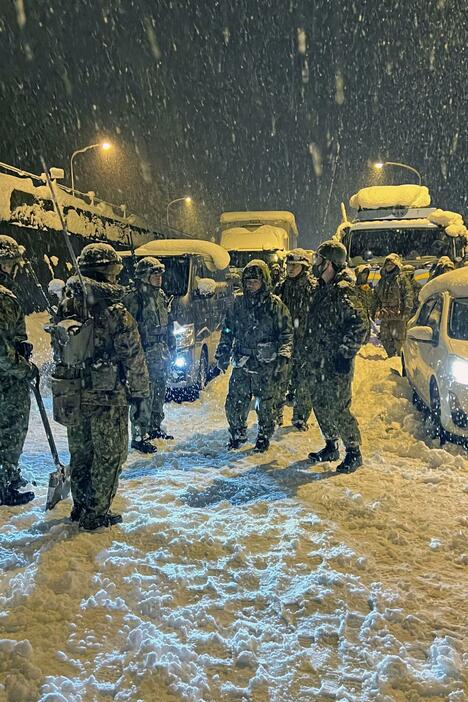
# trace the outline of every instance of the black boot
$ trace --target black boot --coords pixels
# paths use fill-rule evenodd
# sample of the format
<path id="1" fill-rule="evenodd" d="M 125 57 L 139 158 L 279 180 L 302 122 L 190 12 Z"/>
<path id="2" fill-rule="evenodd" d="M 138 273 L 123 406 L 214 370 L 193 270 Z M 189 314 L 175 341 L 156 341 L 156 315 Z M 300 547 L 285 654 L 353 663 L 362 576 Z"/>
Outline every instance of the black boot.
<path id="1" fill-rule="evenodd" d="M 311 452 L 308 456 L 312 464 L 316 463 L 334 461 L 339 459 L 338 440 L 331 440 L 327 439 L 326 444 L 324 448 L 317 452 Z"/>
<path id="2" fill-rule="evenodd" d="M 148 435 L 148 439 L 152 440 L 154 439 L 171 440 L 175 439 L 173 435 L 168 434 L 161 429 L 159 429 L 161 428 L 150 431 Z"/>
<path id="3" fill-rule="evenodd" d="M 257 438 L 255 447 L 255 451 L 261 453 L 267 451 L 270 445 L 270 442 L 268 438 L 264 436 L 260 435 Z"/>
<path id="4" fill-rule="evenodd" d="M 82 514 L 84 510 L 84 508 L 81 504 L 74 503 L 70 514 L 70 520 L 73 522 L 79 522 Z"/>
<path id="5" fill-rule="evenodd" d="M 97 515 L 89 513 L 83 513 L 80 519 L 79 525 L 81 529 L 88 531 L 93 531 L 102 528 L 107 528 L 122 522 L 122 517 L 120 514 L 116 514 L 109 511 L 103 515 Z"/>
<path id="6" fill-rule="evenodd" d="M 354 447 L 352 448 L 347 448 L 344 460 L 337 466 L 336 471 L 338 473 L 351 473 L 357 470 L 363 463 L 361 452 L 359 447 Z"/>
<path id="7" fill-rule="evenodd" d="M 35 493 L 31 491 L 24 492 L 20 492 L 13 488 L 10 487 L 0 491 L 0 505 L 11 506 L 15 506 L 27 504 L 35 498 Z"/>
<path id="8" fill-rule="evenodd" d="M 131 443 L 131 448 L 132 448 L 142 453 L 148 454 L 157 453 L 157 448 L 153 445 L 150 442 L 147 438 L 138 440 L 134 439 Z"/>
<path id="9" fill-rule="evenodd" d="M 228 450 L 234 450 L 239 448 L 243 444 L 247 441 L 247 437 L 246 432 L 242 431 L 231 433 L 230 439 L 227 445 Z"/>

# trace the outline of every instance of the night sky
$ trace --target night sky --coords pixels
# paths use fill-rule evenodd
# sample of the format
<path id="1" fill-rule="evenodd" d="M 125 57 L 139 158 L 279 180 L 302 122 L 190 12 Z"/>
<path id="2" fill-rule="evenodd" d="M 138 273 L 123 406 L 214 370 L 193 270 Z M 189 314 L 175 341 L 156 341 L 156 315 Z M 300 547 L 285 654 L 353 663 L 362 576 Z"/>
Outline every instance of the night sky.
<path id="1" fill-rule="evenodd" d="M 97 151 L 76 158 L 77 187 L 118 203 L 127 203 L 130 209 L 156 220 L 163 218 L 167 200 L 189 193 L 195 201 L 194 211 L 210 237 L 221 211 L 233 209 L 289 209 L 296 214 L 304 246 L 330 236 L 340 219 L 339 203 L 362 186 L 377 181 L 369 165 L 374 160 L 401 160 L 420 169 L 437 205 L 466 214 L 467 196 L 467 112 L 466 107 L 467 79 L 468 9 L 464 0 L 437 0 L 346 2 L 282 0 L 141 1 L 0 0 L 0 32 L 1 160 L 39 173 L 41 151 L 50 165 L 66 167 L 72 150 L 107 137 L 116 147 L 107 156 Z M 383 182 L 411 182 L 404 172 L 386 170 Z M 182 225 L 183 205 L 173 208 L 174 223 Z"/>

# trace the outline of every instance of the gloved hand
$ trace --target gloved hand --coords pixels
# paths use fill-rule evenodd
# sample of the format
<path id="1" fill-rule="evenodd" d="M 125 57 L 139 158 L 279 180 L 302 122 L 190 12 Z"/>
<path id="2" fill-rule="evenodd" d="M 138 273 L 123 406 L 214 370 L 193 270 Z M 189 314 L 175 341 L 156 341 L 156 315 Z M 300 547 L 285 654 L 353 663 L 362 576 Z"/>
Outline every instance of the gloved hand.
<path id="1" fill-rule="evenodd" d="M 229 363 L 230 362 L 226 362 L 220 359 L 217 359 L 217 364 L 216 368 L 218 369 L 220 373 L 225 373 L 227 370 Z"/>
<path id="2" fill-rule="evenodd" d="M 338 353 L 335 359 L 335 368 L 336 372 L 340 374 L 344 374 L 349 373 L 351 369 L 352 359 L 346 357 L 339 353 Z"/>
<path id="3" fill-rule="evenodd" d="M 40 375 L 38 367 L 33 363 L 32 362 L 28 362 L 29 369 L 28 367 L 27 371 L 27 375 L 26 376 L 27 380 L 35 384 L 38 384 L 40 379 Z"/>

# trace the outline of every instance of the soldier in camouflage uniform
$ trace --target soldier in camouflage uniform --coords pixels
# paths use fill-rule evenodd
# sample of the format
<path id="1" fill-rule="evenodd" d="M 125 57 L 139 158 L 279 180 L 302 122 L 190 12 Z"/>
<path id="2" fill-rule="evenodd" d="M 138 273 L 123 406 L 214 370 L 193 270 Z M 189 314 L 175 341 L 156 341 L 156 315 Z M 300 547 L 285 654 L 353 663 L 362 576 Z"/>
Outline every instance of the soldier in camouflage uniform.
<path id="1" fill-rule="evenodd" d="M 27 338 L 24 313 L 16 296 L 14 280 L 18 267 L 23 264 L 24 247 L 20 246 L 10 236 L 0 235 L 0 463 L 0 505 L 18 505 L 25 504 L 34 499 L 34 493 L 30 491 L 21 493 L 19 489 L 28 483 L 21 477 L 18 464 L 28 429 L 30 406 L 29 382 L 38 378 L 38 369 L 28 360 L 33 347 L 27 343 Z"/>
<path id="2" fill-rule="evenodd" d="M 313 463 L 338 460 L 339 456 L 338 439 L 343 441 L 346 452 L 344 460 L 337 468 L 337 472 L 352 472 L 362 465 L 360 447 L 361 439 L 357 422 L 350 409 L 355 357 L 366 336 L 368 327 L 362 307 L 356 295 L 354 275 L 346 267 L 347 254 L 344 245 L 334 239 L 321 244 L 317 251 L 313 272 L 319 279 L 319 284 L 310 309 L 308 329 L 305 341 L 306 352 L 309 360 L 308 374 L 314 412 L 326 443 L 325 447 L 319 451 L 310 453 L 309 458 Z"/>
<path id="3" fill-rule="evenodd" d="M 402 268 L 403 273 L 407 275 L 408 279 L 410 282 L 413 294 L 413 306 L 409 316 L 412 317 L 416 312 L 418 308 L 419 304 L 419 296 L 421 287 L 415 278 L 415 267 L 410 264 L 405 264 Z"/>
<path id="4" fill-rule="evenodd" d="M 406 333 L 406 325 L 413 308 L 413 294 L 412 287 L 408 278 L 403 272 L 401 258 L 396 254 L 392 253 L 386 257 L 381 270 L 381 277 L 375 289 L 371 312 L 372 318 L 380 317 L 380 340 L 389 357 L 399 355 Z"/>
<path id="5" fill-rule="evenodd" d="M 123 520 L 121 515 L 111 513 L 110 507 L 117 490 L 119 476 L 128 452 L 128 401 L 138 404 L 149 395 L 149 378 L 145 359 L 136 322 L 121 302 L 124 290 L 115 282 L 122 268 L 121 259 L 111 245 L 98 243 L 85 246 L 77 260 L 85 282 L 88 311 L 94 326 L 94 345 L 91 359 L 87 360 L 83 369 L 68 367 L 57 361 L 53 378 L 70 381 L 79 379 L 82 388 L 77 400 L 79 404 L 79 416 L 73 424 L 67 427 L 71 462 L 71 488 L 74 503 L 70 519 L 79 522 L 80 527 L 87 530 L 110 526 Z M 60 303 L 57 315 L 60 320 L 77 320 L 84 323 L 83 290 L 77 277 L 67 280 L 67 297 Z"/>
<path id="6" fill-rule="evenodd" d="M 147 363 L 150 379 L 150 396 L 146 408 L 142 408 L 138 423 L 132 415 L 132 447 L 142 452 L 149 453 L 156 451 L 155 447 L 149 441 L 156 438 L 173 439 L 171 435 L 165 433 L 161 427 L 164 416 L 163 404 L 165 400 L 167 380 L 172 356 L 176 349 L 176 342 L 170 317 L 169 301 L 162 289 L 162 278 L 165 267 L 156 257 L 146 257 L 139 260 L 135 268 L 135 286 L 128 291 L 123 302 L 137 322 Z"/>
<path id="7" fill-rule="evenodd" d="M 312 407 L 308 383 L 304 382 L 304 338 L 310 305 L 317 287 L 317 281 L 310 273 L 311 262 L 305 250 L 299 248 L 290 251 L 286 257 L 287 278 L 275 288 L 275 292 L 285 304 L 291 315 L 294 332 L 294 341 L 292 361 L 289 367 L 290 372 L 285 378 L 283 383 L 279 383 L 278 391 L 277 424 L 282 426 L 283 420 L 283 413 L 288 387 L 293 399 L 293 413 L 292 422 L 294 427 L 301 431 L 308 431 L 308 420 L 311 413 Z"/>
<path id="8" fill-rule="evenodd" d="M 356 293 L 366 317 L 368 325 L 368 333 L 365 340 L 365 344 L 369 340 L 370 336 L 372 320 L 371 315 L 374 292 L 368 282 L 368 280 L 371 268 L 368 264 L 360 264 L 353 270 L 356 277 Z"/>
<path id="9" fill-rule="evenodd" d="M 447 272 L 449 272 L 455 269 L 455 266 L 451 259 L 447 256 L 441 256 L 434 267 L 431 271 L 429 277 L 429 281 Z"/>
<path id="10" fill-rule="evenodd" d="M 292 354 L 293 333 L 290 315 L 285 305 L 270 291 L 270 276 L 267 263 L 254 259 L 248 263 L 242 274 L 243 292 L 236 294 L 233 306 L 227 313 L 216 355 L 218 367 L 225 372 L 231 359 L 233 367 L 225 408 L 229 425 L 230 437 L 229 448 L 236 449 L 246 441 L 247 419 L 252 397 L 257 398 L 256 407 L 258 418 L 258 435 L 255 450 L 262 452 L 268 449 L 274 429 L 274 415 L 276 396 L 275 385 L 283 374 Z"/>

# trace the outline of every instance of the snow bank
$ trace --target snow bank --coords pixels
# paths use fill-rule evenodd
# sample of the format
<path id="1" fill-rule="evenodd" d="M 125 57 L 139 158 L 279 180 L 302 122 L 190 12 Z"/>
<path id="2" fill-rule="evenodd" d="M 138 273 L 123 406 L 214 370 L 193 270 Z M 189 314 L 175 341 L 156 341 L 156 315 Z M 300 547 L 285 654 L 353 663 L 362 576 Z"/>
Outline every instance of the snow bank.
<path id="1" fill-rule="evenodd" d="M 229 266 L 230 258 L 229 254 L 223 247 L 209 241 L 192 239 L 168 239 L 164 240 L 156 240 L 149 242 L 138 248 L 135 252 L 137 256 L 174 256 L 188 254 L 193 254 L 202 256 L 208 267 L 212 270 L 216 269 L 223 270 Z M 127 256 L 131 252 L 126 252 Z"/>
<path id="2" fill-rule="evenodd" d="M 422 287 L 419 298 L 422 303 L 431 296 L 435 294 L 447 291 L 454 297 L 463 297 L 468 298 L 468 267 L 464 267 L 459 269 L 442 274 Z"/>
<path id="3" fill-rule="evenodd" d="M 235 227 L 224 230 L 221 235 L 221 243 L 223 247 L 229 251 L 241 251 L 245 250 L 249 251 L 276 250 L 287 250 L 289 247 L 289 238 L 287 232 L 280 227 L 268 225 L 263 225 L 252 231 L 239 227 Z"/>
<path id="4" fill-rule="evenodd" d="M 356 209 L 374 209 L 396 207 L 429 207 L 431 200 L 428 187 L 411 184 L 406 185 L 390 186 L 371 186 L 360 190 L 350 198 L 350 206 Z"/>

